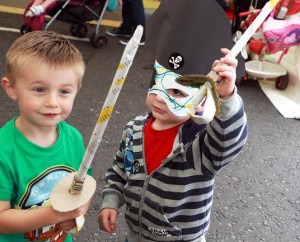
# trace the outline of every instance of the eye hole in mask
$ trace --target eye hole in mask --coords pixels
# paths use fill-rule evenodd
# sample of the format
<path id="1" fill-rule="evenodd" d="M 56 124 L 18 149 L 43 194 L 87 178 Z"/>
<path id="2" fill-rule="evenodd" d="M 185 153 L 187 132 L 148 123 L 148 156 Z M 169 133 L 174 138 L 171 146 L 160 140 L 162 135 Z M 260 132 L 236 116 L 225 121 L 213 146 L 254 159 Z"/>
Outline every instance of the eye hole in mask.
<path id="1" fill-rule="evenodd" d="M 188 96 L 188 94 L 181 90 L 173 88 L 168 89 L 166 90 L 168 94 L 169 95 L 173 97 L 173 98 L 177 98 L 181 99 L 179 98 L 184 98 Z"/>

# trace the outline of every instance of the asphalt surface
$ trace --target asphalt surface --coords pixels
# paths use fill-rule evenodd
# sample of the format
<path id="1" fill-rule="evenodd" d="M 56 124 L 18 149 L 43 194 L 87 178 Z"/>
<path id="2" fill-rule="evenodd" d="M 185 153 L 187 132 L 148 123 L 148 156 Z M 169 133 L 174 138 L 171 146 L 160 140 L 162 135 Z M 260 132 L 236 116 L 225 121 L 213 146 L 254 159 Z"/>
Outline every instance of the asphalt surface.
<path id="1" fill-rule="evenodd" d="M 236 160 L 221 171 L 216 180 L 214 202 L 211 218 L 211 225 L 207 238 L 207 242 L 254 242 L 258 241 L 275 242 L 295 242 L 300 241 L 300 158 L 300 120 L 286 119 L 277 111 L 264 94 L 255 80 L 247 80 L 238 85 L 238 91 L 244 101 L 249 123 L 249 136 L 247 144 Z M 99 209 L 100 191 L 104 184 L 104 177 L 106 169 L 111 165 L 121 137 L 121 133 L 126 123 L 135 116 L 146 111 L 144 103 L 152 72 L 153 58 L 146 41 L 146 46 L 140 47 L 126 80 L 114 111 L 93 162 L 94 177 L 97 181 L 97 188 L 92 205 L 86 217 L 85 229 L 74 237 L 74 241 L 87 241 L 118 242 L 124 241 L 125 231 L 123 207 L 120 211 L 116 233 L 110 235 L 99 230 L 97 219 Z M 87 145 L 97 120 L 99 112 L 102 107 L 122 54 L 125 47 L 118 44 L 117 39 L 109 38 L 108 46 L 102 49 L 95 49 L 86 41 L 72 41 L 83 54 L 87 65 L 83 86 L 77 97 L 72 114 L 67 121 L 78 128 L 81 132 Z M 0 30 L 0 77 L 4 74 L 5 53 L 13 41 L 19 37 L 18 30 L 22 23 L 22 16 L 0 13 L 0 27 L 14 28 L 17 32 L 12 32 Z M 1 88 L 0 93 L 0 126 L 18 114 L 17 106 L 6 95 Z M 50 29 L 63 34 L 69 35 L 69 25 L 59 22 Z"/>

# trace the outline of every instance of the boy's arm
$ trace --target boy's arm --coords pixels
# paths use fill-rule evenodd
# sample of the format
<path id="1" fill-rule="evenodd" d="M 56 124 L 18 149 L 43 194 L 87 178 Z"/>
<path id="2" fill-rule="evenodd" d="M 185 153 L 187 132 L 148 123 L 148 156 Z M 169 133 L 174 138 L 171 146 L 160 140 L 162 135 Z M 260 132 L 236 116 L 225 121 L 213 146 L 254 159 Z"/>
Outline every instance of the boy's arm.
<path id="1" fill-rule="evenodd" d="M 68 212 L 63 212 L 63 213 L 56 211 L 51 207 L 45 208 L 41 208 L 25 210 L 17 209 L 11 209 L 9 201 L 0 201 L 0 234 L 21 233 L 30 231 L 39 228 L 47 226 L 61 222 L 66 220 L 73 219 L 81 215 L 86 213 L 88 207 L 83 206 L 75 210 Z"/>
<path id="2" fill-rule="evenodd" d="M 222 53 L 226 56 L 220 59 L 223 65 L 218 65 L 219 61 L 216 61 L 213 65 L 214 71 L 218 73 L 222 79 L 218 85 L 217 89 L 220 95 L 221 111 L 219 118 L 215 117 L 210 124 L 207 125 L 207 134 L 204 139 L 202 158 L 203 164 L 210 172 L 214 173 L 234 159 L 239 153 L 245 144 L 248 132 L 247 127 L 247 120 L 242 99 L 237 93 L 237 89 L 235 85 L 237 60 L 228 56 L 229 50 L 225 49 L 222 49 Z"/>
<path id="3" fill-rule="evenodd" d="M 124 203 L 123 195 L 124 186 L 127 181 L 127 177 L 125 169 L 124 153 L 126 142 L 128 145 L 128 140 L 126 141 L 127 127 L 123 132 L 122 139 L 120 143 L 119 149 L 116 154 L 112 167 L 108 169 L 105 176 L 106 184 L 103 189 L 101 193 L 102 200 L 101 204 L 101 208 L 108 208 L 119 209 Z"/>
<path id="4" fill-rule="evenodd" d="M 246 143 L 248 131 L 247 126 L 247 118 L 244 109 L 243 103 L 241 98 L 235 91 L 233 95 L 230 99 L 221 101 L 221 114 L 219 118 L 214 118 L 212 122 L 207 126 L 207 134 L 204 139 L 204 142 L 202 156 L 202 160 L 205 167 L 211 171 L 209 172 L 215 173 L 224 166 L 234 159 L 240 152 Z"/>
<path id="5" fill-rule="evenodd" d="M 112 208 L 118 210 L 124 203 L 122 192 L 124 185 L 124 181 L 121 174 L 123 173 L 122 169 L 117 165 L 116 159 L 115 157 L 114 165 L 109 169 L 107 171 L 105 176 L 106 184 L 103 189 L 101 193 L 102 200 L 101 203 L 101 209 L 106 208 Z"/>

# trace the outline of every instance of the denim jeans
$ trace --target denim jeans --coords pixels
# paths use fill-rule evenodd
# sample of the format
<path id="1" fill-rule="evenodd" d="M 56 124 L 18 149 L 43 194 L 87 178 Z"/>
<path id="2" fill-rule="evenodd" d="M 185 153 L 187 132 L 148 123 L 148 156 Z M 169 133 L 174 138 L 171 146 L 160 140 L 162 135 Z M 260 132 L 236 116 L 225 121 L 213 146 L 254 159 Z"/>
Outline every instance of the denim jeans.
<path id="1" fill-rule="evenodd" d="M 145 12 L 143 2 L 142 0 L 123 0 L 122 13 L 122 17 L 123 21 L 121 25 L 121 28 L 127 32 L 127 31 L 131 34 L 133 34 L 135 30 L 138 25 L 142 25 L 144 28 L 143 38 L 145 35 Z"/>

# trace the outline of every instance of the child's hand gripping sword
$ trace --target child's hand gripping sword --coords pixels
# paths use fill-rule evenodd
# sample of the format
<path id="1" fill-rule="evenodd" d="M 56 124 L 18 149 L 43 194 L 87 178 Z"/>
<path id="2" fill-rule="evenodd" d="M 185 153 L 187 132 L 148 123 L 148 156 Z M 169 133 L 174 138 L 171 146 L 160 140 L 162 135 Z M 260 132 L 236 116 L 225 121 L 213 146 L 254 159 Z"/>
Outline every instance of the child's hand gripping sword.
<path id="1" fill-rule="evenodd" d="M 195 122 L 200 124 L 207 123 L 211 121 L 214 115 L 219 116 L 220 114 L 220 102 L 216 86 L 221 81 L 219 75 L 212 70 L 206 75 L 184 75 L 178 78 L 177 82 L 182 85 L 195 87 L 199 87 L 206 84 L 206 90 L 201 89 L 196 93 L 194 98 L 192 107 L 189 107 L 189 113 L 191 117 Z M 280 0 L 271 0 L 265 4 L 265 5 L 252 23 L 232 48 L 229 53 L 232 57 L 236 57 L 239 53 L 246 45 L 249 40 L 275 7 Z M 196 115 L 197 108 L 201 103 L 205 103 L 205 106 L 210 106 L 207 108 L 208 115 L 205 115 L 205 109 L 203 117 Z"/>
<path id="2" fill-rule="evenodd" d="M 127 74 L 137 51 L 142 36 L 143 30 L 143 26 L 138 26 L 133 36 L 128 43 L 122 55 L 121 60 L 107 96 L 92 135 L 89 142 L 84 156 L 78 172 L 71 173 L 63 178 L 54 188 L 50 196 L 51 204 L 54 209 L 61 212 L 71 211 L 87 203 L 94 193 L 96 188 L 96 181 L 90 176 L 86 174 L 92 162 L 93 158 L 102 139 L 102 137 L 112 113 Z"/>

